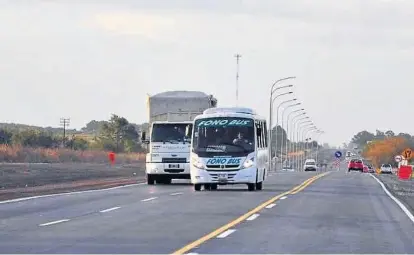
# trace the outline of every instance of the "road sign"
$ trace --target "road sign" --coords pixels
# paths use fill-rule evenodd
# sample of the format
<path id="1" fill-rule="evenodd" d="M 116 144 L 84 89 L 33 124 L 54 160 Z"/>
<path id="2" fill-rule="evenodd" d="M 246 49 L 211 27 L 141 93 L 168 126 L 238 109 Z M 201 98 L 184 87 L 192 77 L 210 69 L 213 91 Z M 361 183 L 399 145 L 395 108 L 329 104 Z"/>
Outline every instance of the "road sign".
<path id="1" fill-rule="evenodd" d="M 413 155 L 411 154 L 413 154 L 411 149 L 409 148 L 408 148 L 404 150 L 403 155 L 406 160 L 407 160 L 411 159 Z"/>
<path id="2" fill-rule="evenodd" d="M 397 163 L 401 162 L 402 160 L 402 156 L 398 155 L 397 154 L 394 158 Z"/>
<path id="3" fill-rule="evenodd" d="M 341 151 L 336 151 L 335 153 L 335 157 L 338 158 L 340 158 L 342 155 Z"/>

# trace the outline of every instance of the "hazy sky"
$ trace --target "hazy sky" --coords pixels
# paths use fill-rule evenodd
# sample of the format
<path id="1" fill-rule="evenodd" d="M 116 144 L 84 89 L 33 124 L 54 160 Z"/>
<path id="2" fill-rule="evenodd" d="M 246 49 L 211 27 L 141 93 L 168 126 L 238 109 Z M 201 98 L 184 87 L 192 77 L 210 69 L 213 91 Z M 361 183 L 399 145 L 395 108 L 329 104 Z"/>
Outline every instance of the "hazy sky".
<path id="1" fill-rule="evenodd" d="M 275 79 L 293 75 L 298 77 L 294 82 L 294 93 L 316 125 L 326 132 L 322 139 L 336 145 L 348 140 L 359 130 L 391 129 L 397 132 L 413 132 L 412 102 L 414 93 L 414 1 L 347 0 L 343 1 L 256 0 L 246 1 L 215 0 L 197 1 L 150 0 L 110 1 L 71 0 L 63 1 L 32 1 L 0 0 L 0 55 L 1 121 L 54 126 L 58 125 L 60 117 L 71 117 L 71 127 L 79 128 L 92 119 L 108 119 L 112 112 L 121 115 L 133 122 L 140 123 L 146 121 L 145 95 L 170 90 L 199 90 L 216 95 L 220 106 L 231 106 L 235 104 L 235 53 L 241 53 L 239 105 L 256 108 L 262 115 L 268 115 L 269 87 Z"/>

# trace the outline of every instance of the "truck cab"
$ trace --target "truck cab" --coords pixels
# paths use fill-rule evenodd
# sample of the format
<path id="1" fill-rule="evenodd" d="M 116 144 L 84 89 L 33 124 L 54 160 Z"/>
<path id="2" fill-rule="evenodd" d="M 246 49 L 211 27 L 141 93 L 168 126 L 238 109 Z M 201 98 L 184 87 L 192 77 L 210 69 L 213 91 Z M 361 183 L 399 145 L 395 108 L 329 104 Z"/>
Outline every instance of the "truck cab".
<path id="1" fill-rule="evenodd" d="M 171 184 L 172 179 L 190 179 L 189 160 L 190 143 L 191 141 L 190 137 L 193 125 L 192 121 L 176 122 L 159 121 L 151 123 L 149 139 L 147 141 L 145 132 L 142 133 L 142 141 L 147 144 L 149 144 L 149 150 L 146 156 L 146 167 L 147 183 L 151 185 L 155 183 Z"/>

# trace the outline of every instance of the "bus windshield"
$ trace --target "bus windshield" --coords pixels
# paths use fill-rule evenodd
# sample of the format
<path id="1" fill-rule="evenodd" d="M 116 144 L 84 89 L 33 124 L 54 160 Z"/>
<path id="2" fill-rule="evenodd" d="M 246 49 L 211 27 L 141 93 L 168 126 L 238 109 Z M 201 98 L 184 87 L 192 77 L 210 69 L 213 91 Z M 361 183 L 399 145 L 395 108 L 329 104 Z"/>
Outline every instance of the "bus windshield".
<path id="1" fill-rule="evenodd" d="M 186 137 L 186 132 L 187 126 L 190 130 L 189 135 L 191 132 L 192 124 L 184 123 L 154 123 L 152 128 L 151 141 L 152 142 L 175 143 L 190 142 L 190 137 Z"/>
<path id="2" fill-rule="evenodd" d="M 229 156 L 244 156 L 254 151 L 255 147 L 254 120 L 247 118 L 225 117 L 218 117 L 214 118 L 208 118 L 196 120 L 194 126 L 193 134 L 192 151 L 201 157 L 220 156 L 226 155 Z"/>

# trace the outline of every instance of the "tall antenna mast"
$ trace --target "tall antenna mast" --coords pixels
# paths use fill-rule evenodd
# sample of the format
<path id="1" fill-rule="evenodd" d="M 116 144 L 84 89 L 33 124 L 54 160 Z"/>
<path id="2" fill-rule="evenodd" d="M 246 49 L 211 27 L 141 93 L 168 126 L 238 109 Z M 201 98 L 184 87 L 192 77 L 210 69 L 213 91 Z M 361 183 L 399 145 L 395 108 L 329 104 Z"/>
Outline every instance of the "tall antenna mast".
<path id="1" fill-rule="evenodd" d="M 240 53 L 235 55 L 236 61 L 236 106 L 238 106 L 238 89 L 239 83 L 238 85 L 239 79 L 239 60 L 241 57 Z"/>

